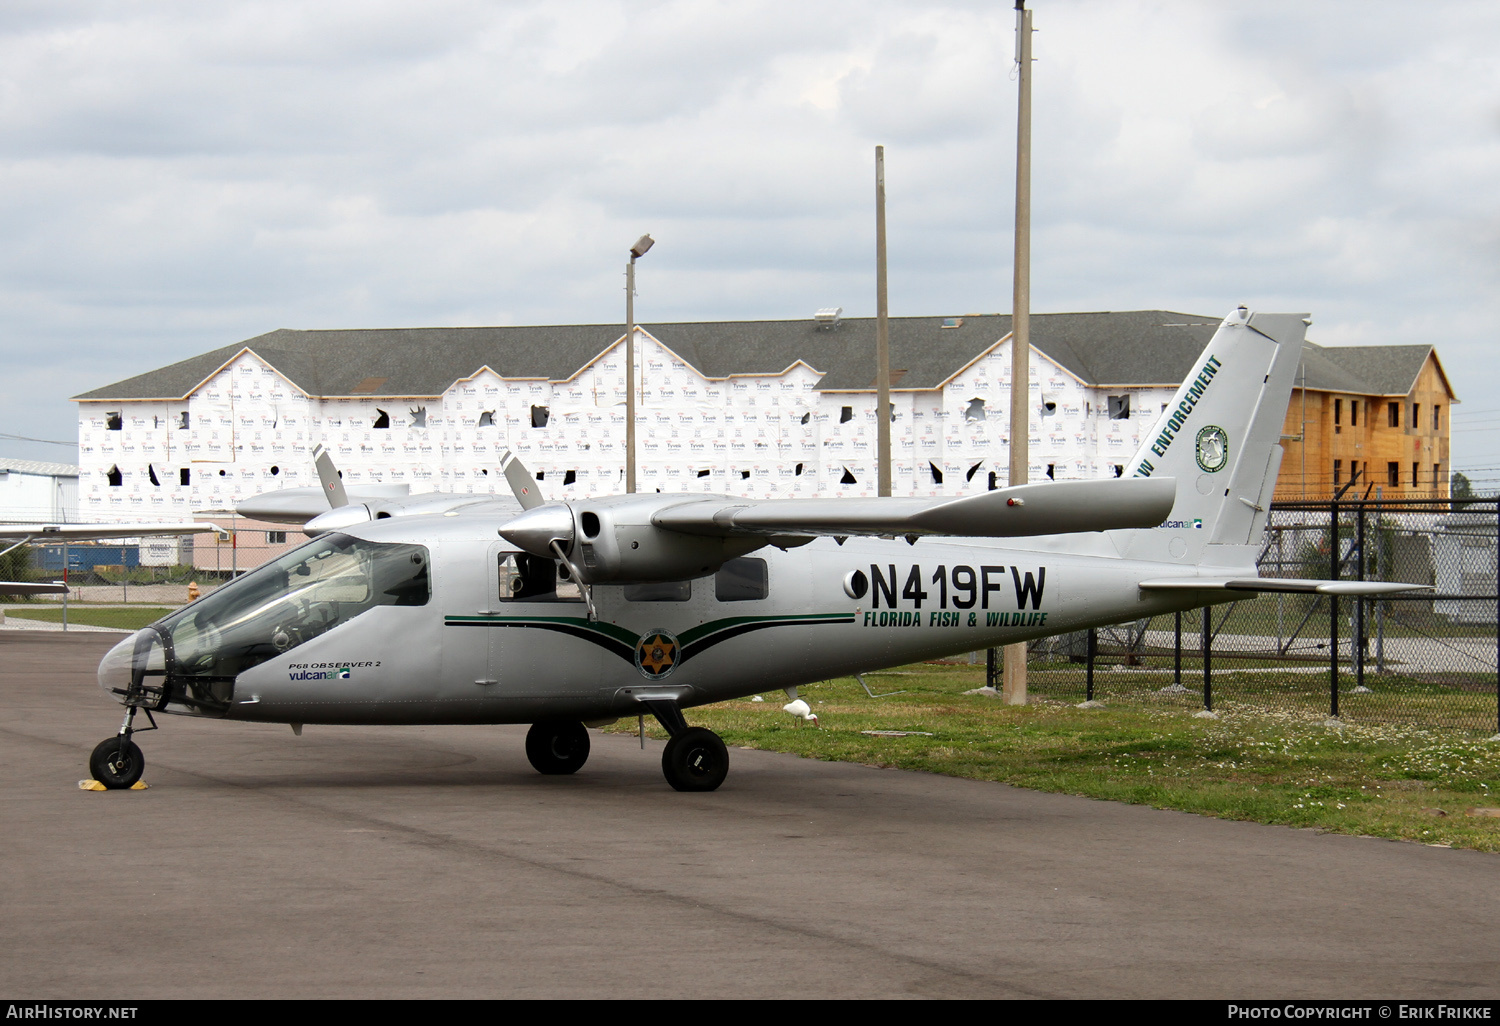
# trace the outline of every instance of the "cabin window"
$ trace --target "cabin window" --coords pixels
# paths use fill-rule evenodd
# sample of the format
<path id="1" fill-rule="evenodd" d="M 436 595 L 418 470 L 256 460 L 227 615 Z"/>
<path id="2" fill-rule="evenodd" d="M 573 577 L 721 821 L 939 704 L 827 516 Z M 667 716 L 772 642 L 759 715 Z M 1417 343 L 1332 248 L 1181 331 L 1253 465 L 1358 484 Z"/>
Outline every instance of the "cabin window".
<path id="1" fill-rule="evenodd" d="M 691 596 L 691 581 L 678 581 L 676 582 L 656 582 L 625 586 L 622 592 L 626 601 L 635 602 L 679 602 L 688 601 Z"/>
<path id="2" fill-rule="evenodd" d="M 715 596 L 718 601 L 724 602 L 762 600 L 768 598 L 768 573 L 766 560 L 753 557 L 741 557 L 725 563 L 715 576 Z"/>
<path id="3" fill-rule="evenodd" d="M 499 595 L 501 601 L 558 602 L 578 602 L 583 600 L 577 583 L 569 579 L 567 569 L 554 560 L 528 554 L 504 552 L 498 555 Z"/>

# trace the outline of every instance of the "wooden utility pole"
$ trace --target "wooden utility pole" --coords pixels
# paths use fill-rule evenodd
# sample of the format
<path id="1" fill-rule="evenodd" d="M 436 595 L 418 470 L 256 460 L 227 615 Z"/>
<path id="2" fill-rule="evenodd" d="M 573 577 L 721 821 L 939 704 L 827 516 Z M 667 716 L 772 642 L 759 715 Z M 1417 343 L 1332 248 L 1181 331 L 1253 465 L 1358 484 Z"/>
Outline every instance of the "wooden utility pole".
<path id="1" fill-rule="evenodd" d="M 1029 377 L 1029 273 L 1031 144 L 1031 12 L 1025 8 L 1025 0 L 1016 0 L 1017 59 L 1019 64 L 1018 135 L 1017 147 L 1013 296 L 1011 403 L 1008 486 L 1028 483 L 1029 453 L 1030 382 Z M 1002 695 L 1007 704 L 1023 705 L 1027 702 L 1026 644 L 1018 643 L 1004 647 Z"/>
<path id="2" fill-rule="evenodd" d="M 877 425 L 878 495 L 888 498 L 892 493 L 889 345 L 888 320 L 884 156 L 883 146 L 875 146 L 876 175 L 877 340 Z"/>

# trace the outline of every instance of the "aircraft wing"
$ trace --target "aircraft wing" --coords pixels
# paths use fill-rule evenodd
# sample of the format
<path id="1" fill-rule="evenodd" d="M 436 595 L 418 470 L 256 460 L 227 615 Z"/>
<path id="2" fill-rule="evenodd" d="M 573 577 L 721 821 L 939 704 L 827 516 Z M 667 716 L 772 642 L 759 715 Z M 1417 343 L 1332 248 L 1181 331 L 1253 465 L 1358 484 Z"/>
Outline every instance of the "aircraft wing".
<path id="1" fill-rule="evenodd" d="M 843 498 L 751 501 L 717 498 L 673 504 L 652 514 L 652 525 L 679 533 L 713 537 L 811 535 L 938 535 L 980 537 L 1011 537 L 1155 527 L 1170 514 L 1176 497 L 1176 481 L 1170 478 L 1130 478 L 1021 485 L 957 499 Z"/>
<path id="2" fill-rule="evenodd" d="M 82 524 L 62 524 L 0 525 L 0 541 L 66 542 L 196 534 L 212 532 L 217 529 L 214 524 L 196 522 L 188 523 Z"/>
<path id="3" fill-rule="evenodd" d="M 1432 590 L 1431 586 L 1389 582 L 1268 578 L 1205 578 L 1186 577 L 1138 582 L 1142 590 L 1241 591 L 1251 593 L 1311 593 L 1318 594 L 1371 596 L 1418 590 Z"/>
<path id="4" fill-rule="evenodd" d="M 69 588 L 62 583 L 40 582 L 20 582 L 0 581 L 0 595 L 64 594 Z"/>

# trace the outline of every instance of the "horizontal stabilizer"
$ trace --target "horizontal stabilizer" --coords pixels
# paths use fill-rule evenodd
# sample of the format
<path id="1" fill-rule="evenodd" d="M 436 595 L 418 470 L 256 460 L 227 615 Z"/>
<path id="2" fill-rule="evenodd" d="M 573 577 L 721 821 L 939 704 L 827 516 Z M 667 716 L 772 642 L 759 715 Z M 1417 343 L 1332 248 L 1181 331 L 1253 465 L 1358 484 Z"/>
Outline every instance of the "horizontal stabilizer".
<path id="1" fill-rule="evenodd" d="M 97 524 L 60 524 L 6 525 L 0 526 L 0 541 L 20 541 L 31 540 L 39 543 L 117 539 L 207 533 L 217 530 L 215 525 L 208 523 L 180 523 Z"/>
<path id="2" fill-rule="evenodd" d="M 17 582 L 0 581 L 0 595 L 64 594 L 68 591 L 68 586 L 61 583 Z"/>
<path id="3" fill-rule="evenodd" d="M 846 498 L 749 501 L 718 498 L 678 503 L 656 512 L 651 519 L 656 528 L 709 537 L 800 535 L 941 535 L 971 537 L 1015 537 L 1155 527 L 1168 517 L 1176 496 L 1176 481 L 1170 478 L 1126 478 L 1022 485 L 958 499 Z"/>
<path id="4" fill-rule="evenodd" d="M 1380 595 L 1419 590 L 1432 590 L 1430 586 L 1401 583 L 1346 580 L 1319 580 L 1272 578 L 1217 579 L 1205 578 L 1175 578 L 1140 582 L 1139 587 L 1144 590 L 1240 591 L 1266 593 L 1310 593 L 1334 595 Z"/>

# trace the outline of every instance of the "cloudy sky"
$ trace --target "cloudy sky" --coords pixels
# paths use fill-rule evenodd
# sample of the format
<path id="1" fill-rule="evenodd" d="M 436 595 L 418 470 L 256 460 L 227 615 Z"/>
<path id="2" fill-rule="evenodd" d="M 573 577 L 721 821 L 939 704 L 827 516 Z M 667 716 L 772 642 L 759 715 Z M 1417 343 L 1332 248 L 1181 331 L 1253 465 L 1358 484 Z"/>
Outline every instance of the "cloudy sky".
<path id="1" fill-rule="evenodd" d="M 823 305 L 874 314 L 873 146 L 886 145 L 893 315 L 1009 312 L 1015 128 L 1014 17 L 1010 2 L 473 0 L 213 3 L 8 0 L 0 23 L 0 455 L 73 462 L 72 448 L 13 438 L 75 439 L 73 394 L 275 328 L 611 322 L 623 317 L 623 259 L 632 240 L 649 230 L 660 243 L 640 265 L 637 310 L 642 321 L 806 317 Z M 1454 467 L 1500 486 L 1500 350 L 1500 5 L 1488 2 L 1035 0 L 1034 311 L 1161 308 L 1220 316 L 1236 305 L 1314 313 L 1313 339 L 1324 344 L 1434 343 L 1465 404 L 1455 417 Z"/>

